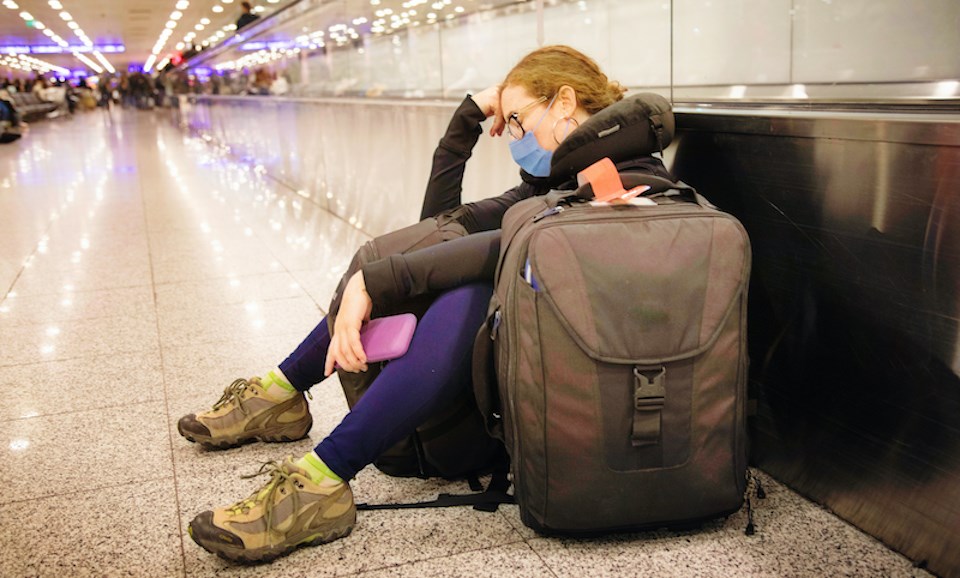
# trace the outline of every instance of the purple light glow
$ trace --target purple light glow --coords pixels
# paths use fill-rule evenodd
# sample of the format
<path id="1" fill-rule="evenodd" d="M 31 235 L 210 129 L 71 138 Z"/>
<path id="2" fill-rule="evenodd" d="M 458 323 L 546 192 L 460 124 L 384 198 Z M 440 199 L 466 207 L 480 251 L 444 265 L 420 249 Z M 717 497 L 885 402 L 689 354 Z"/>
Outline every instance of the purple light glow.
<path id="1" fill-rule="evenodd" d="M 96 45 L 89 47 L 85 45 L 62 47 L 58 45 L 10 45 L 0 46 L 0 54 L 57 54 L 77 52 L 84 53 L 89 53 L 95 51 L 99 51 L 102 53 L 120 53 L 125 52 L 125 46 L 122 44 L 106 44 L 102 45 Z"/>

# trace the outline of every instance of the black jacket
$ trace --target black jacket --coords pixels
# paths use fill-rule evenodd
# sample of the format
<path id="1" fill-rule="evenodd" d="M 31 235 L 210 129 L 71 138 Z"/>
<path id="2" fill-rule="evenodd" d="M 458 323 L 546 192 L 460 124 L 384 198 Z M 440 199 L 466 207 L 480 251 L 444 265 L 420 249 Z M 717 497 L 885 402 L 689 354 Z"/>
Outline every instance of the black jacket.
<path id="1" fill-rule="evenodd" d="M 421 214 L 424 219 L 446 211 L 454 215 L 470 235 L 403 255 L 394 255 L 366 265 L 363 270 L 367 290 L 375 305 L 394 303 L 426 293 L 444 291 L 472 282 L 493 280 L 500 249 L 500 224 L 507 209 L 521 200 L 556 189 L 576 189 L 576 173 L 605 156 L 611 157 L 620 172 L 641 172 L 674 180 L 659 159 L 649 153 L 667 145 L 674 129 L 668 103 L 658 97 L 653 107 L 638 95 L 614 104 L 597 114 L 568 136 L 554 154 L 549 178 L 534 177 L 521 170 L 521 183 L 499 196 L 460 206 L 462 180 L 466 163 L 482 131 L 480 124 L 486 117 L 469 96 L 458 108 L 437 148 Z M 650 127 L 650 118 L 669 115 L 668 134 L 658 142 Z"/>
<path id="2" fill-rule="evenodd" d="M 259 19 L 259 16 L 248 12 L 241 14 L 236 23 L 236 30 L 240 31 L 239 30 L 252 23 Z"/>

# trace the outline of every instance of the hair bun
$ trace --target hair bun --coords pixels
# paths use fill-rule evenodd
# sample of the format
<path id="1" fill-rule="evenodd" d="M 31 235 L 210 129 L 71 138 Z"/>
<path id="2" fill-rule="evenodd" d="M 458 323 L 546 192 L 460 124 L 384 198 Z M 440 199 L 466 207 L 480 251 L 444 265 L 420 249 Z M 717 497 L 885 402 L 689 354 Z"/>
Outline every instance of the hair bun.
<path id="1" fill-rule="evenodd" d="M 608 89 L 610 92 L 612 97 L 616 102 L 622 99 L 624 94 L 627 92 L 627 88 L 617 81 L 612 80 L 608 82 Z"/>

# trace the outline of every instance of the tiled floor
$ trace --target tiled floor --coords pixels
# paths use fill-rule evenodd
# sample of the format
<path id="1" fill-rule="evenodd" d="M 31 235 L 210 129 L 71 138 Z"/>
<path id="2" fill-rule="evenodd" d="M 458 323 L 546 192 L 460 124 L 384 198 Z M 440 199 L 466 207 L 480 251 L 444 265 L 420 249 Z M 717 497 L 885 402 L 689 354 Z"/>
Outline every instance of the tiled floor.
<path id="1" fill-rule="evenodd" d="M 184 531 L 197 512 L 244 497 L 260 483 L 238 477 L 256 470 L 260 462 L 306 451 L 332 429 L 347 409 L 336 382 L 316 386 L 311 406 L 316 420 L 310 439 L 287 445 L 255 445 L 223 452 L 206 452 L 178 437 L 175 424 L 180 415 L 212 405 L 228 381 L 273 367 L 320 320 L 324 305 L 362 234 L 306 202 L 293 210 L 295 197 L 253 169 L 229 163 L 200 140 L 182 138 L 162 113 L 98 111 L 69 119 L 36 123 L 21 142 L 0 147 L 0 438 L 0 576 L 475 576 L 926 576 L 902 557 L 762 474 L 768 497 L 756 505 L 757 535 L 745 536 L 745 511 L 692 533 L 653 532 L 588 540 L 542 539 L 522 525 L 515 506 L 491 514 L 462 509 L 362 513 L 353 535 L 332 544 L 302 550 L 264 567 L 235 567 L 199 549 Z M 433 481 L 392 479 L 368 467 L 352 485 L 359 501 L 410 501 L 465 487 Z"/>

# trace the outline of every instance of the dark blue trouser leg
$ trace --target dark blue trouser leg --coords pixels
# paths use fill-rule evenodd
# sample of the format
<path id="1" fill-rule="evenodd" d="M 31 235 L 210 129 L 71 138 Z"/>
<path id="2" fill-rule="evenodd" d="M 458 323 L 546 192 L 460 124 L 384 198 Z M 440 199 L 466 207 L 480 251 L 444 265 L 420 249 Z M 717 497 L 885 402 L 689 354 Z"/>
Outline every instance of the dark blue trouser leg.
<path id="1" fill-rule="evenodd" d="M 331 339 L 327 324 L 327 317 L 324 317 L 305 339 L 279 366 L 283 373 L 294 387 L 300 391 L 306 391 L 324 379 L 324 371 L 326 355 Z"/>
<path id="2" fill-rule="evenodd" d="M 387 449 L 408 435 L 436 411 L 454 400 L 471 382 L 471 363 L 474 338 L 485 317 L 492 291 L 489 284 L 471 284 L 443 293 L 431 306 L 419 322 L 406 356 L 388 363 L 364 395 L 329 436 L 316 447 L 316 452 L 326 465 L 345 480 L 352 479 L 360 469 L 371 463 Z"/>

